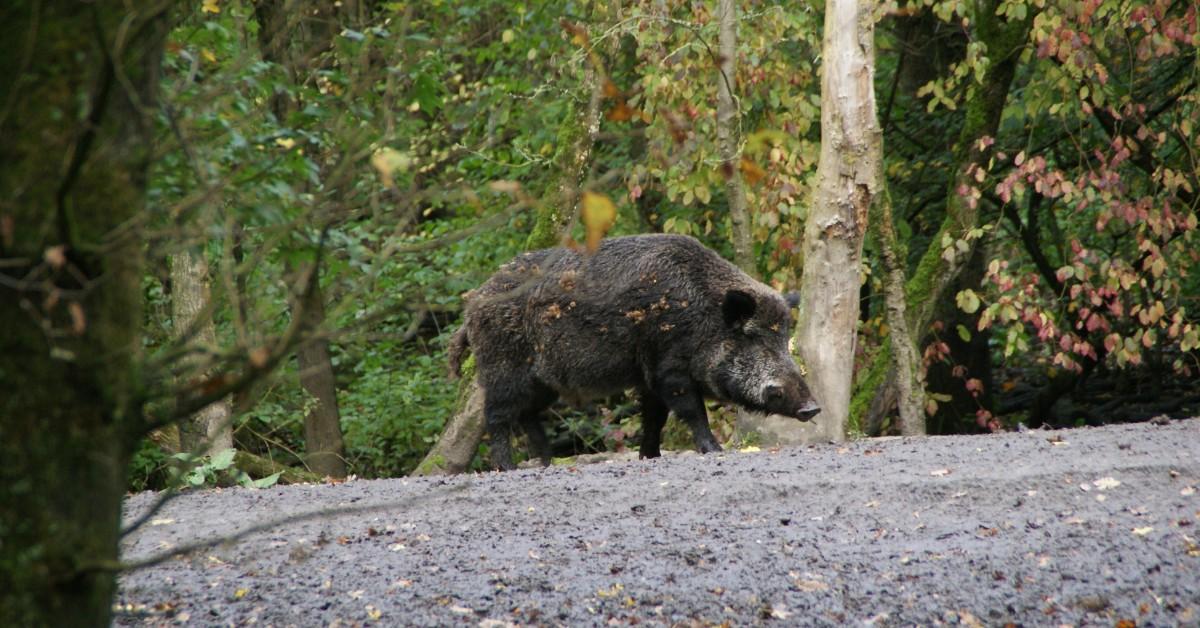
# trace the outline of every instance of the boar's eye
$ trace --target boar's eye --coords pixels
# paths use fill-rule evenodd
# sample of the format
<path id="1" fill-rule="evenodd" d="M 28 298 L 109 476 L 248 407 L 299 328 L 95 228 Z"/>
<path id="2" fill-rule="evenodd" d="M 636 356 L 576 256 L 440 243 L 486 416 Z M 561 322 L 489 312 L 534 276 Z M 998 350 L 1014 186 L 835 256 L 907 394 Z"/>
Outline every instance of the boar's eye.
<path id="1" fill-rule="evenodd" d="M 725 324 L 731 328 L 739 328 L 754 316 L 757 305 L 754 296 L 744 291 L 738 290 L 729 290 L 725 295 L 722 307 L 722 311 Z"/>

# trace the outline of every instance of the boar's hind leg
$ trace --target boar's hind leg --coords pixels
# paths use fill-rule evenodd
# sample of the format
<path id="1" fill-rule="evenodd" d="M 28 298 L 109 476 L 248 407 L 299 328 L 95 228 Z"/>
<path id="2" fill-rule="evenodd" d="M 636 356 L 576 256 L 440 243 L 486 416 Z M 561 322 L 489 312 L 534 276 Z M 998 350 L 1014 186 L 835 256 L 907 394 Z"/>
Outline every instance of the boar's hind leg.
<path id="1" fill-rule="evenodd" d="M 540 458 L 542 466 L 549 466 L 551 462 L 551 452 L 549 443 L 546 437 L 545 427 L 541 419 L 541 412 L 547 408 L 559 397 L 551 388 L 535 383 L 533 399 L 524 409 L 520 417 L 521 423 L 527 435 L 531 456 L 535 455 Z"/>
<path id="2" fill-rule="evenodd" d="M 642 439 L 639 451 L 639 457 L 644 459 L 659 457 L 662 431 L 668 416 L 668 408 L 654 391 L 645 390 L 640 393 L 642 421 Z"/>
<path id="3" fill-rule="evenodd" d="M 700 453 L 707 453 L 721 451 L 721 447 L 716 441 L 709 427 L 707 413 L 700 390 L 688 379 L 668 377 L 662 380 L 659 386 L 659 395 L 679 419 L 683 420 L 691 429 L 697 449 Z"/>
<path id="4" fill-rule="evenodd" d="M 549 460 L 549 447 L 537 415 L 556 399 L 557 395 L 551 390 L 535 381 L 520 386 L 509 382 L 505 385 L 490 387 L 486 396 L 484 411 L 487 429 L 491 439 L 490 448 L 490 460 L 493 467 L 499 470 L 511 470 L 515 468 L 512 458 L 511 439 L 514 425 L 519 423 L 529 435 L 531 445 L 547 465 Z"/>
<path id="5" fill-rule="evenodd" d="M 490 461 L 493 468 L 497 470 L 511 470 L 515 468 L 512 458 L 511 438 L 512 434 L 512 425 L 516 413 L 507 405 L 485 400 L 485 421 L 490 440 Z"/>
<path id="6" fill-rule="evenodd" d="M 549 443 L 546 437 L 545 428 L 538 415 L 530 413 L 526 413 L 520 418 L 528 439 L 531 457 L 535 455 L 541 460 L 542 467 L 549 466 L 551 461 L 551 455 Z"/>

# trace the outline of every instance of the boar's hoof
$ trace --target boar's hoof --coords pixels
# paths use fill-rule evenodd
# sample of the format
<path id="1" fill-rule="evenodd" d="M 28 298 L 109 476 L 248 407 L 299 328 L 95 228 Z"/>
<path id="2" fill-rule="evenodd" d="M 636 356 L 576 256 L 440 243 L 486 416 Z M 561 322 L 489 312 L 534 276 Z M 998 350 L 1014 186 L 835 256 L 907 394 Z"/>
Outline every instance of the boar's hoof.
<path id="1" fill-rule="evenodd" d="M 723 451 L 721 447 L 715 440 L 706 440 L 698 443 L 697 448 L 700 453 L 704 454 Z"/>
<path id="2" fill-rule="evenodd" d="M 498 471 L 509 471 L 514 470 L 517 468 L 510 457 L 506 456 L 501 456 L 491 455 L 490 460 L 493 468 Z"/>
<path id="3" fill-rule="evenodd" d="M 661 453 L 658 447 L 652 448 L 643 448 L 639 450 L 639 459 L 647 459 L 660 457 Z"/>

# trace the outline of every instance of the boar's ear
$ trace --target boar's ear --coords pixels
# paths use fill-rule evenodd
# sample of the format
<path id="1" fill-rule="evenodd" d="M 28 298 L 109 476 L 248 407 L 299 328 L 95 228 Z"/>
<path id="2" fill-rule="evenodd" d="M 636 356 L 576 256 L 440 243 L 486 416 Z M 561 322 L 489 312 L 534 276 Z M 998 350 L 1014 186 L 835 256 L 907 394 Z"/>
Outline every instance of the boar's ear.
<path id="1" fill-rule="evenodd" d="M 753 317 L 756 310 L 756 301 L 753 295 L 745 291 L 733 289 L 726 292 L 722 306 L 722 311 L 725 324 L 731 328 L 740 328 Z"/>

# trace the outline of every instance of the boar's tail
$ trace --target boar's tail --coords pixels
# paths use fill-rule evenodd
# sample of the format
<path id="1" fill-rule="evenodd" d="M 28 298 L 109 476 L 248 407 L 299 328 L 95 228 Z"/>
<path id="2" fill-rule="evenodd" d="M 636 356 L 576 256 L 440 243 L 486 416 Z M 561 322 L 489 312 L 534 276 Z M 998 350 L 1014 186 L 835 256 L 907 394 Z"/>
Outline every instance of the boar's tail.
<path id="1" fill-rule="evenodd" d="M 461 371 L 463 356 L 469 344 L 466 325 L 464 324 L 452 336 L 449 344 L 448 353 L 448 359 L 451 376 L 455 378 L 461 376 Z"/>

